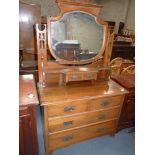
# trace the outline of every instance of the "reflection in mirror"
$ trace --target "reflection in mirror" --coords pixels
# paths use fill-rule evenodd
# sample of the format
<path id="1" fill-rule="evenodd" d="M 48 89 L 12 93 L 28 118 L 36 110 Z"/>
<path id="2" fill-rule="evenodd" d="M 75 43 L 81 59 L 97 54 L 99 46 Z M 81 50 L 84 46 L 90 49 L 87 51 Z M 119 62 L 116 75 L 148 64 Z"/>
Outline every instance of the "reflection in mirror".
<path id="1" fill-rule="evenodd" d="M 95 17 L 91 15 L 84 12 L 81 12 L 75 11 L 73 12 L 65 13 L 61 19 L 57 21 L 51 22 L 51 37 L 50 35 L 51 39 L 52 46 L 51 44 L 52 49 L 56 56 L 62 59 L 72 61 L 88 60 L 96 56 L 100 51 L 102 47 L 104 33 L 104 29 L 103 26 L 96 23 Z"/>

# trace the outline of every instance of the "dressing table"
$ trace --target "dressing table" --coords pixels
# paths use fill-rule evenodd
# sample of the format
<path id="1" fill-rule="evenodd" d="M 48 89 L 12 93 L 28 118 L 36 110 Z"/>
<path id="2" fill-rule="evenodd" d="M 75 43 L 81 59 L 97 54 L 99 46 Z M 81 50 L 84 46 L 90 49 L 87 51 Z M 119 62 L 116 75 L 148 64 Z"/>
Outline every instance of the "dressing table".
<path id="1" fill-rule="evenodd" d="M 87 1 L 82 2 L 65 0 L 56 0 L 57 3 L 60 9 L 59 15 L 52 17 L 48 17 L 47 21 L 47 25 L 43 25 L 41 29 L 37 23 L 36 26 L 38 59 L 39 78 L 38 89 L 40 101 L 44 115 L 44 132 L 46 155 L 51 154 L 54 150 L 82 141 L 92 138 L 109 134 L 114 135 L 117 130 L 117 126 L 125 94 L 129 92 L 118 84 L 110 79 L 110 68 L 109 63 L 111 55 L 114 34 L 111 30 L 107 23 L 102 20 L 99 15 L 103 6 L 92 4 Z M 47 46 L 55 60 L 47 60 Z"/>

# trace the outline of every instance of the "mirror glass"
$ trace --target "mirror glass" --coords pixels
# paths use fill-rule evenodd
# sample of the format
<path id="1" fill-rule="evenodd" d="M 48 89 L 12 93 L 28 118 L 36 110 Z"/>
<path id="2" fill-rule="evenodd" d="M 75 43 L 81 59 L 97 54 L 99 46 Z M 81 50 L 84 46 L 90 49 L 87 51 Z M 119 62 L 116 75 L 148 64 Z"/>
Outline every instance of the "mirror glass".
<path id="1" fill-rule="evenodd" d="M 84 12 L 75 11 L 73 12 L 65 13 L 61 19 L 50 23 L 50 31 L 51 37 L 50 35 L 51 43 L 51 47 L 55 55 L 60 58 L 65 60 L 72 61 L 76 61 L 87 60 L 92 58 L 96 56 L 100 51 L 102 47 L 104 35 L 104 27 L 96 22 L 95 18 L 96 17 Z"/>

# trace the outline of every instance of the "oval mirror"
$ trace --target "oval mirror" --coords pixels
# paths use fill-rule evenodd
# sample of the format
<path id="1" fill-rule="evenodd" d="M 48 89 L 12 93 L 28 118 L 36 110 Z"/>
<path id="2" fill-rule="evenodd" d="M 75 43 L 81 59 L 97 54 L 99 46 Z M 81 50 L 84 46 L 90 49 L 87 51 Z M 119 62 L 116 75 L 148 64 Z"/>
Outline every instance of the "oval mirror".
<path id="1" fill-rule="evenodd" d="M 57 21 L 51 20 L 49 24 L 49 46 L 51 53 L 56 59 L 58 61 L 64 61 L 68 63 L 72 64 L 72 62 L 88 62 L 92 61 L 99 56 L 103 54 L 104 50 L 105 38 L 105 26 L 100 24 L 96 21 L 96 17 L 92 15 L 85 12 L 78 11 L 74 11 L 72 12 L 64 13 L 62 17 L 58 20 Z"/>

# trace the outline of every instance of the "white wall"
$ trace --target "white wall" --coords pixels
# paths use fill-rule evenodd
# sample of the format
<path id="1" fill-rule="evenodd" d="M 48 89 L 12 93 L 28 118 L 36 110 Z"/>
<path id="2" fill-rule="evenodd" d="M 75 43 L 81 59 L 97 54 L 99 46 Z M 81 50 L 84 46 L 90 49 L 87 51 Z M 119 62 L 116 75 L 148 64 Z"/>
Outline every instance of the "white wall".
<path id="1" fill-rule="evenodd" d="M 125 28 L 126 26 L 126 21 L 127 23 L 127 28 L 133 29 L 134 31 L 134 8 L 135 10 L 134 6 L 135 0 L 103 0 L 98 3 L 103 5 L 102 16 L 104 20 L 110 21 L 114 21 L 116 22 L 116 26 L 115 31 L 117 34 L 119 25 L 120 22 L 124 22 L 125 24 Z"/>
<path id="2" fill-rule="evenodd" d="M 125 23 L 126 23 L 125 27 L 130 30 L 136 31 L 135 30 L 135 0 L 130 0 L 129 8 L 127 16 Z"/>

